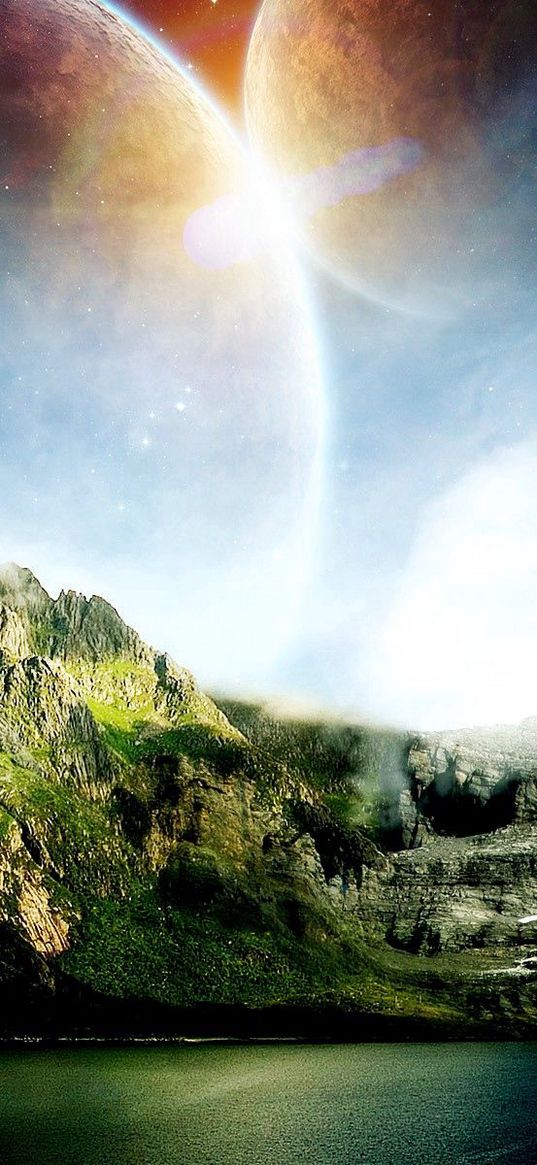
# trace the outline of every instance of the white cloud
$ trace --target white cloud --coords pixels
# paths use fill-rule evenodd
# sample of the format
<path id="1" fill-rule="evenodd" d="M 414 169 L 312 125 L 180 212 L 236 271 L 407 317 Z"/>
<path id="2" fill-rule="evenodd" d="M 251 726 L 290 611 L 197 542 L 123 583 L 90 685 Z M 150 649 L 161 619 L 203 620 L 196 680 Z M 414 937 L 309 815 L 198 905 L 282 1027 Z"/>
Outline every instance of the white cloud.
<path id="1" fill-rule="evenodd" d="M 537 713 L 537 442 L 533 440 L 500 450 L 479 464 L 428 506 L 390 611 L 371 654 L 372 704 L 376 715 L 420 728 L 440 728 L 512 721 Z"/>

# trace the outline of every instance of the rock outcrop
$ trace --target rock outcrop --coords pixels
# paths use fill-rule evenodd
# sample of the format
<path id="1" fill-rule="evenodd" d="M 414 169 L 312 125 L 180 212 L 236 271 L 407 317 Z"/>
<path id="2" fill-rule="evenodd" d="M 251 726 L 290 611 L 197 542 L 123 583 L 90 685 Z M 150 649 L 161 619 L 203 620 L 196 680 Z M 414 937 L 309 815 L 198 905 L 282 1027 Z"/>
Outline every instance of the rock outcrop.
<path id="1" fill-rule="evenodd" d="M 80 687 L 58 662 L 38 657 L 29 657 L 0 670 L 0 748 L 2 753 L 31 764 L 37 759 L 41 769 L 49 773 L 52 779 L 64 782 L 91 797 L 103 798 L 110 786 L 112 778 L 110 761 L 97 726 L 86 704 Z"/>
<path id="2" fill-rule="evenodd" d="M 518 725 L 435 734 L 417 739 L 410 750 L 408 765 L 411 792 L 418 818 L 425 819 L 436 831 L 464 835 L 488 831 L 515 822 L 537 822 L 537 719 L 530 719 Z"/>
<path id="3" fill-rule="evenodd" d="M 467 838 L 441 837 L 427 846 L 393 855 L 390 862 L 388 875 L 380 888 L 377 880 L 364 886 L 361 909 L 379 925 L 380 931 L 392 945 L 413 953 L 432 955 L 488 948 L 518 948 L 528 943 L 533 944 L 537 937 L 537 927 L 522 923 L 521 919 L 537 914 L 537 855 L 535 831 L 529 826 L 514 826 L 488 834 Z"/>
<path id="4" fill-rule="evenodd" d="M 23 623 L 16 611 L 0 602 L 0 665 L 4 666 L 17 660 L 27 657 L 30 653 L 30 647 Z"/>
<path id="5" fill-rule="evenodd" d="M 0 924 L 13 930 L 40 957 L 51 958 L 65 952 L 69 945 L 69 921 L 51 895 L 38 865 L 32 860 L 16 822 L 4 811 L 0 812 Z"/>

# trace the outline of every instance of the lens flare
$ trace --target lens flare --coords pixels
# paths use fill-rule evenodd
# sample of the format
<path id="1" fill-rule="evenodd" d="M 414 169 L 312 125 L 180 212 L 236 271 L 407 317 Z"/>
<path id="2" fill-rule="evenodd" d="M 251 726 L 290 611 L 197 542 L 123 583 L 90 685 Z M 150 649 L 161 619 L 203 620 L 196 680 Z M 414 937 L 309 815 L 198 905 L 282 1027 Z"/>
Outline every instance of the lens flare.
<path id="1" fill-rule="evenodd" d="M 289 179 L 281 183 L 280 198 L 288 203 L 289 215 L 293 214 L 296 230 L 300 232 L 309 218 L 323 208 L 334 206 L 355 195 L 368 195 L 402 174 L 409 173 L 422 163 L 424 153 L 419 143 L 409 139 L 399 138 L 381 145 L 351 151 L 333 166 L 320 167 L 308 174 Z M 265 200 L 258 198 L 259 190 L 248 193 L 223 195 L 210 205 L 197 209 L 187 221 L 183 235 L 183 245 L 190 258 L 201 266 L 217 269 L 252 260 L 267 244 L 269 233 L 262 210 Z M 269 177 L 265 173 L 265 185 Z"/>

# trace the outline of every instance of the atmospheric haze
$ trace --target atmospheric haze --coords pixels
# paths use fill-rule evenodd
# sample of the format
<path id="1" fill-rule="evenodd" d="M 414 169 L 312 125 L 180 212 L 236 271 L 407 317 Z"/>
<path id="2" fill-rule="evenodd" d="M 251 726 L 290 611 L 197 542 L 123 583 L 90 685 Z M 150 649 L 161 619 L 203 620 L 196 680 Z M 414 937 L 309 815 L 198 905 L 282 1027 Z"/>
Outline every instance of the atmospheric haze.
<path id="1" fill-rule="evenodd" d="M 3 415 L 1 556 L 26 563 L 54 589 L 62 579 L 112 597 L 149 638 L 170 646 L 207 683 L 244 684 L 267 673 L 287 636 L 307 572 L 317 515 L 323 406 L 316 338 L 302 280 L 280 228 L 263 256 L 245 269 L 206 274 L 188 258 L 182 244 L 184 225 L 196 206 L 251 182 L 248 159 L 220 115 L 190 77 L 115 10 L 89 0 L 0 0 L 0 110 L 4 140 L 0 219 L 5 252 L 0 285 Z"/>
<path id="2" fill-rule="evenodd" d="M 537 713 L 531 675 L 537 646 L 537 404 L 535 393 L 537 18 L 533 3 L 402 0 L 264 0 L 253 32 L 244 79 L 249 150 L 185 70 L 120 11 L 92 0 L 0 0 L 0 112 L 5 146 L 0 201 L 4 261 L 0 282 L 1 379 L 4 403 L 0 484 L 4 503 L 0 556 L 30 565 L 52 592 L 65 584 L 106 594 L 147 639 L 166 646 L 212 688 L 314 704 L 335 713 L 427 728 L 498 722 Z"/>
<path id="3" fill-rule="evenodd" d="M 329 345 L 329 390 L 334 408 L 322 578 L 303 624 L 302 655 L 296 670 L 344 710 L 427 729 L 517 718 L 537 711 L 531 676 L 537 637 L 535 627 L 537 515 L 533 502 L 537 485 L 534 322 L 537 268 L 535 175 L 537 130 L 537 11 L 533 3 L 495 0 L 490 4 L 393 0 L 264 0 L 251 38 L 245 80 L 246 113 L 252 141 L 276 180 L 285 186 L 337 164 L 338 158 L 400 140 L 416 143 L 416 161 L 370 191 L 349 190 L 344 198 L 324 203 L 304 228 L 304 208 L 295 210 L 306 255 L 327 275 L 316 278 Z"/>

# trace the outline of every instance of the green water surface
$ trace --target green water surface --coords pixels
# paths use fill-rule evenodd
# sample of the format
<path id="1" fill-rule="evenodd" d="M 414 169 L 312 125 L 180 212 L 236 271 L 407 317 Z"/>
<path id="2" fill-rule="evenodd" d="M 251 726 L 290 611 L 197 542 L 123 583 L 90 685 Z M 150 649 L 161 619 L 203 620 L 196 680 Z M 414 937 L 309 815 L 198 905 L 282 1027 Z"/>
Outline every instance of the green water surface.
<path id="1" fill-rule="evenodd" d="M 277 1045 L 247 1046 L 208 1045 L 135 1047 L 117 1049 L 68 1047 L 57 1050 L 27 1050 L 0 1053 L 0 1162 L 4 1165 L 270 1165 L 454 1165 L 537 1165 L 537 1045 L 530 1044 L 355 1045 L 313 1046 Z"/>

